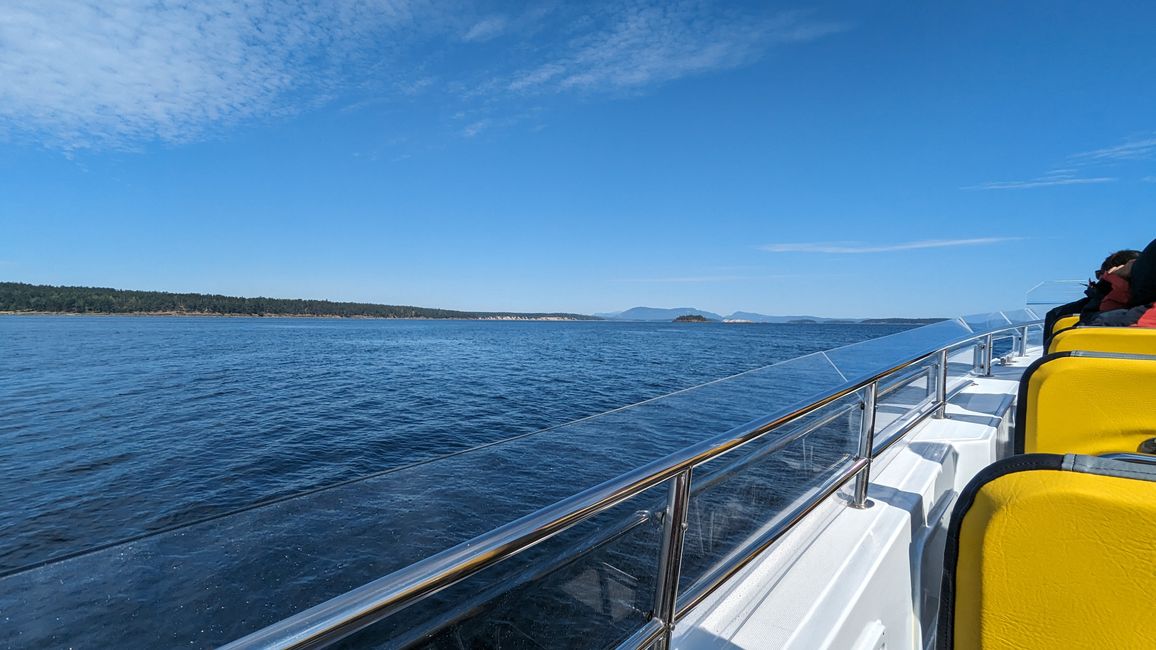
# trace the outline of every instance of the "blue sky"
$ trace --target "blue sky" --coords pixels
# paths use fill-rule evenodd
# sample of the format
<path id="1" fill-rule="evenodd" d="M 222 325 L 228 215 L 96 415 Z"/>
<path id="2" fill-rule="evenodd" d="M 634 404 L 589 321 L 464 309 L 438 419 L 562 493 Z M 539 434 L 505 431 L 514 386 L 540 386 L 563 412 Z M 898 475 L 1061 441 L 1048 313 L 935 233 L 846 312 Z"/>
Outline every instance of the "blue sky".
<path id="1" fill-rule="evenodd" d="M 179 2 L 18 0 L 0 5 L 0 280 L 363 301 L 469 309 L 596 312 L 646 305 L 833 316 L 942 316 L 1022 305 L 1025 291 L 1040 280 L 1085 277 L 1111 249 L 1142 246 L 1156 236 L 1156 41 L 1153 3 L 898 3 L 881 1 L 797 3 L 430 3 L 406 0 Z"/>

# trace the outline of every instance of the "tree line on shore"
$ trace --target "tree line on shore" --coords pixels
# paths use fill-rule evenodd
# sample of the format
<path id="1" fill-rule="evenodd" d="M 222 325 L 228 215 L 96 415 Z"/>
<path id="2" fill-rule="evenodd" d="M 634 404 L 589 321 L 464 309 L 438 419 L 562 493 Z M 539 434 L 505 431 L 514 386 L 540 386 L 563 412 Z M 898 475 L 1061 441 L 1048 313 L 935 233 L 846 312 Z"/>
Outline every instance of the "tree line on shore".
<path id="1" fill-rule="evenodd" d="M 209 294 L 126 290 L 92 287 L 38 285 L 0 281 L 0 312 L 34 312 L 94 314 L 168 313 L 217 315 L 328 316 L 351 317 L 453 319 L 509 318 L 514 319 L 594 319 L 584 315 L 556 313 L 472 312 L 431 308 L 318 300 L 237 297 Z"/>

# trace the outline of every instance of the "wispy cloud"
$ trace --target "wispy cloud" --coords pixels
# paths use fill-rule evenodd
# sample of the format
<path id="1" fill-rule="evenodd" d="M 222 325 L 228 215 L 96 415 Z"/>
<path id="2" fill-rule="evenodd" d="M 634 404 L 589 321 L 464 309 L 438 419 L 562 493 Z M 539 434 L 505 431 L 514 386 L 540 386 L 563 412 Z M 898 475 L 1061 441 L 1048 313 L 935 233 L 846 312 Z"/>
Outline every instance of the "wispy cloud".
<path id="1" fill-rule="evenodd" d="M 1098 184 L 1116 182 L 1118 178 L 1112 177 L 1083 177 L 1077 176 L 1072 173 L 1059 173 L 1053 172 L 1046 175 L 1032 179 L 1024 180 L 989 182 L 961 188 L 968 190 L 1004 190 L 1027 189 L 1056 186 Z"/>
<path id="2" fill-rule="evenodd" d="M 426 76 L 415 79 L 410 79 L 399 81 L 395 84 L 395 88 L 403 95 L 410 96 L 416 96 L 430 89 L 437 81 L 435 78 Z"/>
<path id="3" fill-rule="evenodd" d="M 540 119 L 540 111 L 536 109 L 530 109 L 519 112 L 509 111 L 499 114 L 492 114 L 488 116 L 483 112 L 461 112 L 455 115 L 453 119 L 463 125 L 459 132 L 460 136 L 467 138 L 474 138 L 488 132 L 506 130 L 518 125 L 533 123 L 540 128 L 542 123 L 536 121 Z"/>
<path id="4" fill-rule="evenodd" d="M 296 112 L 326 96 L 332 76 L 327 66 L 348 58 L 366 33 L 410 21 L 410 3 L 404 1 L 371 3 L 358 0 L 233 0 L 190 0 L 183 2 L 154 2 L 150 0 L 14 0 L 0 9 L 0 129 L 16 134 L 33 132 L 55 146 L 74 149 L 95 146 L 120 146 L 140 140 L 186 141 L 198 136 L 208 125 Z"/>
<path id="5" fill-rule="evenodd" d="M 490 87 L 521 93 L 600 92 L 639 88 L 711 71 L 737 67 L 757 60 L 770 46 L 806 42 L 849 29 L 844 23 L 816 20 L 806 13 L 790 12 L 766 17 L 717 12 L 708 2 L 636 2 L 614 7 L 588 19 L 594 27 L 565 42 L 562 47 L 548 53 L 545 61 L 511 72 L 504 81 L 495 80 Z"/>
<path id="6" fill-rule="evenodd" d="M 1132 138 L 1118 145 L 1075 154 L 1069 157 L 1073 162 L 1087 164 L 1149 159 L 1156 155 L 1156 136 L 1151 135 L 1141 137 Z"/>
<path id="7" fill-rule="evenodd" d="M 1064 162 L 1064 168 L 1052 170 L 1042 176 L 1025 180 L 1001 181 L 989 182 L 961 187 L 965 190 L 1014 190 L 1061 186 L 1104 184 L 1119 181 L 1118 177 L 1103 174 L 1106 168 L 1118 167 L 1121 163 L 1149 160 L 1156 156 L 1156 134 L 1148 134 L 1130 138 L 1119 144 L 1094 150 L 1069 155 Z"/>
<path id="8" fill-rule="evenodd" d="M 835 254 L 863 254 L 967 246 L 979 246 L 1003 243 L 1023 239 L 1018 237 L 988 237 L 984 238 L 924 240 L 886 244 L 873 244 L 858 242 L 826 242 L 773 244 L 761 246 L 761 250 L 774 253 L 812 253 Z"/>
<path id="9" fill-rule="evenodd" d="M 674 276 L 631 278 L 621 278 L 618 282 L 633 283 L 658 284 L 717 284 L 741 282 L 760 282 L 791 279 L 826 277 L 843 277 L 838 275 L 809 273 L 805 274 L 795 273 L 761 273 L 759 274 L 708 275 Z"/>
<path id="10" fill-rule="evenodd" d="M 475 23 L 463 34 L 462 39 L 467 42 L 483 42 L 491 40 L 501 35 L 506 31 L 509 22 L 504 16 L 490 16 Z"/>
<path id="11" fill-rule="evenodd" d="M 1142 182 L 1151 183 L 1156 183 L 1156 176 L 1146 176 L 1141 179 Z"/>
<path id="12" fill-rule="evenodd" d="M 493 120 L 487 118 L 475 121 L 465 126 L 462 130 L 462 135 L 468 138 L 473 138 L 494 125 Z"/>
<path id="13" fill-rule="evenodd" d="M 180 143 L 212 136 L 233 124 L 282 118 L 334 103 L 347 112 L 381 110 L 386 106 L 431 101 L 454 133 L 467 138 L 533 110 L 543 96 L 641 93 L 663 83 L 753 63 L 773 47 L 805 43 L 848 29 L 848 25 L 804 12 L 780 12 L 760 7 L 738 8 L 721 0 L 634 0 L 543 5 L 519 12 L 485 14 L 459 0 L 441 3 L 424 0 L 10 0 L 0 8 L 0 135 L 69 151 L 106 148 L 129 149 L 155 141 Z M 472 116 L 465 130 L 446 116 L 460 110 Z"/>
<path id="14" fill-rule="evenodd" d="M 638 283 L 660 283 L 683 284 L 714 283 L 722 283 L 742 281 L 754 279 L 748 276 L 684 276 L 680 277 L 631 278 L 622 279 L 621 282 Z"/>

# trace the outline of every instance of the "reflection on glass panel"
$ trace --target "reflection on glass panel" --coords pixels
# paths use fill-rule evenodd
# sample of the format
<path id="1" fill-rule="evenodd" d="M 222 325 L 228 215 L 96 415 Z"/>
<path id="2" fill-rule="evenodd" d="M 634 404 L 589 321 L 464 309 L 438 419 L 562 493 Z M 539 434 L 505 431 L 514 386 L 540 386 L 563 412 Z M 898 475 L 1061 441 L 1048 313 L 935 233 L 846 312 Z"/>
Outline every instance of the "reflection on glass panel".
<path id="1" fill-rule="evenodd" d="M 994 358 L 1004 357 L 1015 352 L 1015 337 L 1011 335 L 999 335 L 994 338 L 993 343 L 993 350 Z"/>
<path id="2" fill-rule="evenodd" d="M 948 379 L 947 386 L 949 390 L 958 385 L 960 381 L 970 379 L 976 366 L 977 344 L 967 344 L 948 349 Z"/>
<path id="3" fill-rule="evenodd" d="M 934 397 L 935 389 L 937 358 L 932 357 L 879 383 L 876 402 L 876 432 L 883 432 L 890 426 L 905 420 L 915 410 Z"/>
<path id="4" fill-rule="evenodd" d="M 686 593 L 715 569 L 726 564 L 728 558 L 744 555 L 741 550 L 756 543 L 799 502 L 815 495 L 819 486 L 833 477 L 852 460 L 858 448 L 861 411 L 861 394 L 852 394 L 733 452 L 696 468 L 693 481 L 680 591 Z M 793 434 L 806 434 L 780 448 L 783 438 Z"/>
<path id="5" fill-rule="evenodd" d="M 1022 324 L 1038 320 L 1040 317 L 1030 310 L 1025 308 L 1026 309 L 1012 310 L 1002 312 L 1009 322 L 1014 325 Z"/>
<path id="6" fill-rule="evenodd" d="M 1049 281 L 1041 283 L 1027 292 L 1025 304 L 1038 313 L 1044 313 L 1053 307 L 1078 300 L 1084 296 L 1085 282 L 1076 280 L 1070 281 Z"/>
<path id="7" fill-rule="evenodd" d="M 421 559 L 431 529 L 486 531 L 492 526 L 479 524 L 478 501 L 450 498 L 462 484 L 464 475 L 451 472 L 430 477 L 406 476 L 404 481 L 413 483 L 406 499 L 391 499 L 389 495 L 346 495 L 310 502 L 317 512 L 285 511 L 294 501 L 127 544 L 5 578 L 0 584 L 0 608 L 6 620 L 0 631 L 2 647 L 210 647 L 220 645 Z M 640 611 L 648 611 L 654 583 L 655 508 L 661 508 L 666 490 L 656 488 L 532 550 L 518 561 L 490 570 L 491 582 L 513 588 L 538 574 L 544 579 L 535 589 L 554 590 L 549 598 L 571 604 L 587 599 L 591 579 L 607 581 L 610 603 L 601 605 L 598 633 L 614 634 L 637 623 Z M 547 571 L 553 558 L 578 547 L 589 549 L 572 562 Z M 482 579 L 472 580 L 471 605 L 493 586 Z M 435 609 L 455 618 L 466 613 L 440 599 Z M 396 505 L 393 520 L 377 519 L 387 501 L 410 502 Z M 409 613 L 401 617 L 410 627 L 389 628 L 396 634 L 408 633 L 420 619 Z M 508 604 L 537 592 L 490 594 Z M 517 494 L 518 480 L 510 481 L 511 499 Z M 332 516 L 339 508 L 344 515 L 338 524 Z M 431 606 L 413 611 L 433 616 Z M 535 626 L 518 623 L 518 629 L 534 631 Z"/>
<path id="8" fill-rule="evenodd" d="M 0 643 L 31 646 L 81 644 L 95 647 L 192 645 L 200 648 L 230 641 L 651 461 L 837 387 L 844 379 L 820 352 L 523 437 L 152 536 L 0 579 L 0 609 L 8 622 L 0 628 Z"/>
<path id="9" fill-rule="evenodd" d="M 964 322 L 976 333 L 984 333 L 1010 325 L 1009 320 L 1000 312 L 985 313 L 968 315 L 961 317 Z"/>
<path id="10" fill-rule="evenodd" d="M 477 648 L 528 649 L 573 647 L 592 648 L 613 647 L 644 625 L 654 612 L 660 552 L 663 540 L 663 519 L 669 487 L 668 481 L 462 582 L 432 596 L 347 639 L 339 648 L 397 647 L 443 649 Z"/>
<path id="11" fill-rule="evenodd" d="M 850 380 L 873 374 L 904 361 L 917 354 L 931 351 L 971 333 L 970 329 L 959 320 L 948 320 L 882 337 L 830 350 L 826 354 L 840 371 Z"/>

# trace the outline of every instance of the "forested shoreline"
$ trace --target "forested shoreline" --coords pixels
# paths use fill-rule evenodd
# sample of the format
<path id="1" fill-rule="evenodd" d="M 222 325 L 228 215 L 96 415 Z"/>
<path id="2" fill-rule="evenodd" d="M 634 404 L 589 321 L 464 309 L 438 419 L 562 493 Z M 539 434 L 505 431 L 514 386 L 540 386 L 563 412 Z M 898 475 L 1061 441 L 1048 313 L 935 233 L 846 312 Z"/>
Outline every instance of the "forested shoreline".
<path id="1" fill-rule="evenodd" d="M 598 320 L 591 316 L 561 313 L 473 312 L 420 307 L 317 300 L 268 298 L 264 297 L 249 298 L 209 294 L 127 290 L 110 288 L 42 285 L 8 282 L 0 282 L 0 312 L 88 314 L 145 314 L 336 317 L 437 319 L 519 319 Z"/>

